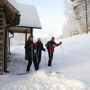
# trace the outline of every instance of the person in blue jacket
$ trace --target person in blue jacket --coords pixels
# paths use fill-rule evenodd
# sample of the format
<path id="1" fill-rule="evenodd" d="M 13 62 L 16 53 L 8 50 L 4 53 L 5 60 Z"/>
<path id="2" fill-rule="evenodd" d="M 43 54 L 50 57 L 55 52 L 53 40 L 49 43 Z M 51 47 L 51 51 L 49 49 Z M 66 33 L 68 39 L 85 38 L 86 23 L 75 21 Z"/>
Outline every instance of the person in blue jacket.
<path id="1" fill-rule="evenodd" d="M 40 37 L 36 43 L 37 45 L 36 49 L 37 47 L 37 62 L 39 67 L 41 60 L 42 50 L 45 51 L 46 51 L 44 47 L 43 48 L 43 44 L 40 39 Z"/>

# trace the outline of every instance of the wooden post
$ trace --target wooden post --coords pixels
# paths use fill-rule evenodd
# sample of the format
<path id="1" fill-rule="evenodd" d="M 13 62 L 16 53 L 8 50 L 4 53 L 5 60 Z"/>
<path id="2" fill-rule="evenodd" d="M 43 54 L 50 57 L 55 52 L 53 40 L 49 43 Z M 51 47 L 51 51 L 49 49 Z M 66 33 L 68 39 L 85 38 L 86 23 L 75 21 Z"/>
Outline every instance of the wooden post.
<path id="1" fill-rule="evenodd" d="M 5 43 L 4 41 L 5 35 L 5 18 L 4 7 L 0 5 L 0 24 L 1 22 L 0 27 L 0 75 L 2 75 L 4 71 L 4 53 L 5 55 L 4 51 L 5 47 L 4 48 Z M 1 3 L 0 2 L 0 4 L 1 4 Z"/>
<path id="2" fill-rule="evenodd" d="M 9 41 L 8 40 L 9 47 L 9 56 L 11 54 L 10 49 L 10 38 L 8 39 Z"/>
<path id="3" fill-rule="evenodd" d="M 7 72 L 7 29 L 5 27 L 5 31 L 4 34 L 5 32 L 4 41 L 4 72 Z"/>
<path id="4" fill-rule="evenodd" d="M 25 34 L 25 44 L 26 46 L 27 38 L 27 31 Z M 25 59 L 27 59 L 27 55 L 26 50 L 25 48 Z"/>
<path id="5" fill-rule="evenodd" d="M 27 31 L 25 34 L 25 45 L 27 41 Z"/>
<path id="6" fill-rule="evenodd" d="M 29 29 L 31 30 L 31 36 L 33 36 L 33 28 Z"/>

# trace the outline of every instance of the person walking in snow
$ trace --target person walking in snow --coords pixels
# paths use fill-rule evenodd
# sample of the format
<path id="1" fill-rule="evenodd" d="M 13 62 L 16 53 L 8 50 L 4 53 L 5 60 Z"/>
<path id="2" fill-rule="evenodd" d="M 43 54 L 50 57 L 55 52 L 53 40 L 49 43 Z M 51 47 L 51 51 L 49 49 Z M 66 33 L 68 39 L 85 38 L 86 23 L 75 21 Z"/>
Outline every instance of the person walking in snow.
<path id="1" fill-rule="evenodd" d="M 39 68 L 37 62 L 36 56 L 35 55 L 36 49 L 35 48 L 36 46 L 33 41 L 33 37 L 31 36 L 29 36 L 29 38 L 25 46 L 25 48 L 27 52 L 25 53 L 27 53 L 28 61 L 27 67 L 26 71 L 29 72 L 30 70 L 31 64 L 32 66 L 32 61 L 33 61 L 36 72 Z"/>
<path id="2" fill-rule="evenodd" d="M 61 41 L 59 44 L 55 43 L 54 39 L 55 41 L 55 38 L 53 36 L 50 41 L 48 41 L 45 45 L 47 48 L 49 57 L 48 66 L 52 66 L 52 62 L 54 50 L 55 47 L 61 45 L 62 43 Z"/>
<path id="3" fill-rule="evenodd" d="M 37 50 L 37 57 L 38 67 L 40 64 L 41 60 L 42 50 L 45 51 L 46 51 L 44 47 L 43 48 L 43 44 L 39 38 L 37 42 L 36 41 L 37 47 L 36 46 Z"/>

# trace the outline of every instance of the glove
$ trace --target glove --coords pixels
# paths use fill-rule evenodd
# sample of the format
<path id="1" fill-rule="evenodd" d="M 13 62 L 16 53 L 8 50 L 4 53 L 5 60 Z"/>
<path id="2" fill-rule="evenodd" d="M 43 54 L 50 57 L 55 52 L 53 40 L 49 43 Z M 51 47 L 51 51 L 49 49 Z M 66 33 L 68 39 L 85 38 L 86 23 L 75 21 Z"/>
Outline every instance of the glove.
<path id="1" fill-rule="evenodd" d="M 61 40 L 59 44 L 62 44 Z"/>

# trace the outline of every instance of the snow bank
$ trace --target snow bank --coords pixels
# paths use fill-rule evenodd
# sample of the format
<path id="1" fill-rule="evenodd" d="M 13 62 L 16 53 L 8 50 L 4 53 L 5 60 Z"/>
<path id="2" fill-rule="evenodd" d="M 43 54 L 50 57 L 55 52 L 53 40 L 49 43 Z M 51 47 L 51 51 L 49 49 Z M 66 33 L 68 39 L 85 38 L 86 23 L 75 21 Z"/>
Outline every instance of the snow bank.
<path id="1" fill-rule="evenodd" d="M 85 85 L 81 82 L 77 80 L 71 80 L 66 78 L 62 75 L 57 74 L 53 72 L 54 73 L 46 73 L 42 71 L 37 71 L 39 72 L 34 72 L 26 75 L 16 76 L 7 76 L 9 75 L 5 76 L 0 76 L 0 82 L 1 80 L 0 85 L 0 90 L 88 90 Z"/>
<path id="2" fill-rule="evenodd" d="M 63 72 L 64 75 L 69 78 L 73 78 L 78 79 L 82 81 L 89 86 L 90 86 L 90 69 L 89 71 L 90 67 L 90 32 L 88 35 L 86 34 L 76 36 L 64 39 L 61 41 L 63 42 L 62 47 L 56 48 L 55 52 L 54 57 L 53 63 L 58 66 L 56 67 L 57 71 L 61 70 L 59 71 Z"/>

